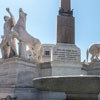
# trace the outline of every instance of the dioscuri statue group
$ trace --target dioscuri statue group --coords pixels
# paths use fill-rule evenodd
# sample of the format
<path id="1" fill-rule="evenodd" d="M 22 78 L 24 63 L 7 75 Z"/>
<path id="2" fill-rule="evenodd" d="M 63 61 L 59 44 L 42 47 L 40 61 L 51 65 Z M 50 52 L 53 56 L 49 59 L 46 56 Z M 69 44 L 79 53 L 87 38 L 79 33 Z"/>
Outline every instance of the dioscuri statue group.
<path id="1" fill-rule="evenodd" d="M 16 24 L 15 21 L 14 17 L 9 8 L 6 8 L 6 10 L 9 14 L 11 16 L 4 16 L 4 22 L 5 20 L 4 27 L 4 34 L 5 35 L 1 36 L 2 40 L 0 44 L 1 51 L 2 57 L 2 58 L 7 59 L 5 58 L 15 57 L 17 56 L 26 58 L 32 60 L 36 61 L 36 62 L 41 60 L 42 58 L 41 59 L 42 55 L 41 56 L 42 52 L 42 46 L 40 41 L 29 34 L 26 29 L 26 18 L 27 14 L 22 10 L 22 8 L 19 9 L 19 18 Z M 18 42 L 18 47 L 17 46 L 16 48 L 17 43 L 16 40 L 18 40 L 19 44 Z M 29 49 L 27 51 L 26 47 L 27 45 Z M 17 47 L 18 49 L 18 53 L 17 51 Z"/>

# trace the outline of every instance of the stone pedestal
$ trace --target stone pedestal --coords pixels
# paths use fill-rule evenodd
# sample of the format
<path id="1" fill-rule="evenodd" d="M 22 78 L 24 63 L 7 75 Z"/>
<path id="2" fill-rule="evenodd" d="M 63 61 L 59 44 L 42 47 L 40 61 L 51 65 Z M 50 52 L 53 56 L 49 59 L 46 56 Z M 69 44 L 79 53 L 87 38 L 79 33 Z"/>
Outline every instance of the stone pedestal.
<path id="1" fill-rule="evenodd" d="M 87 75 L 100 75 L 100 62 L 95 62 L 93 63 L 88 64 L 90 65 L 84 66 L 83 67 L 83 71 L 84 69 L 87 73 Z"/>
<path id="2" fill-rule="evenodd" d="M 84 66 L 83 67 L 83 71 L 84 69 L 87 73 L 87 75 L 100 75 L 100 62 L 95 62 L 93 63 L 88 64 L 90 65 Z M 100 94 L 99 92 L 98 99 L 93 99 L 96 100 L 100 100 Z M 92 100 L 92 99 L 91 98 L 91 100 Z"/>
<path id="3" fill-rule="evenodd" d="M 71 5 L 70 0 L 61 0 L 61 6 L 64 10 L 66 12 L 71 9 Z"/>
<path id="4" fill-rule="evenodd" d="M 86 72 L 81 70 L 82 66 L 81 63 L 77 63 L 73 62 L 75 63 L 67 62 L 55 62 L 55 61 L 51 63 L 52 69 L 52 76 L 60 76 L 73 75 L 84 75 L 85 73 Z"/>
<path id="5" fill-rule="evenodd" d="M 4 98 L 8 96 L 9 95 L 13 97 L 14 96 L 18 98 L 18 100 L 37 100 L 37 96 L 39 96 L 35 94 L 37 94 L 37 90 L 33 87 L 32 79 L 38 77 L 39 77 L 39 71 L 36 65 L 31 62 L 30 62 L 27 60 L 20 58 L 19 58 L 15 57 L 17 58 L 12 58 L 0 60 L 0 98 Z"/>
<path id="6" fill-rule="evenodd" d="M 50 92 L 46 91 L 42 91 L 38 93 L 40 94 L 37 96 L 39 96 L 38 100 L 65 100 L 66 96 L 66 94 L 62 92 Z"/>
<path id="7" fill-rule="evenodd" d="M 80 50 L 76 45 L 72 44 L 67 44 L 59 43 L 54 47 L 53 54 L 53 61 L 51 62 L 52 72 L 52 77 L 53 75 L 56 76 L 61 75 L 59 76 L 68 75 L 77 75 L 84 74 L 84 71 L 81 70 L 82 66 L 80 59 Z"/>
<path id="8" fill-rule="evenodd" d="M 79 63 L 81 59 L 80 58 L 80 49 L 74 44 L 69 44 L 60 43 L 56 44 L 56 45 L 53 50 L 53 61 L 57 61 L 68 62 L 78 62 Z"/>

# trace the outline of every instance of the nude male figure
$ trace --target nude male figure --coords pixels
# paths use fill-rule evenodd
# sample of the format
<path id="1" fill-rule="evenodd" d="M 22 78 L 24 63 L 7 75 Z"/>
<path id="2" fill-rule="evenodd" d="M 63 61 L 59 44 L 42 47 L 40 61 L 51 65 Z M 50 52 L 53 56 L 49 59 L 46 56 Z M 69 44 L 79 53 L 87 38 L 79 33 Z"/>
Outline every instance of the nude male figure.
<path id="1" fill-rule="evenodd" d="M 4 27 L 4 31 L 5 43 L 6 43 L 10 46 L 10 52 L 9 57 L 16 56 L 17 55 L 16 46 L 15 37 L 14 39 L 13 35 L 12 31 L 11 31 L 15 24 L 15 22 L 14 17 L 10 11 L 10 9 L 8 8 L 6 8 L 6 11 L 9 13 L 10 17 L 8 16 L 4 16 L 4 22 L 5 20 Z M 4 44 L 4 46 L 5 45 L 7 44 Z"/>

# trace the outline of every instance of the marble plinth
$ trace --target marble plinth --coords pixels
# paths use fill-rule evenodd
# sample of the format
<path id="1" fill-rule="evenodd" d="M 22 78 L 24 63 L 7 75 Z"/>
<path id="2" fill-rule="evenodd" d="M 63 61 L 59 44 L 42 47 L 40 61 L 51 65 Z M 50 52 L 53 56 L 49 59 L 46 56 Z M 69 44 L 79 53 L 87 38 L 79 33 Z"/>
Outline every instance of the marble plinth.
<path id="1" fill-rule="evenodd" d="M 100 62 L 95 62 L 93 63 L 89 63 L 89 65 L 85 66 L 83 66 L 83 71 L 84 69 L 87 73 L 87 75 L 100 75 Z"/>
<path id="2" fill-rule="evenodd" d="M 71 75 L 76 75 L 85 74 L 85 71 L 81 70 L 82 66 L 81 59 L 80 54 L 81 56 L 80 51 L 80 49 L 74 44 L 69 44 L 60 43 L 56 44 L 56 45 L 53 50 L 53 59 L 52 57 L 53 61 L 51 62 L 52 72 L 52 76 L 56 76 Z"/>
<path id="3" fill-rule="evenodd" d="M 74 44 L 67 44 L 61 43 L 57 43 L 53 50 L 53 59 L 52 57 L 53 61 L 57 61 L 68 62 L 80 62 L 81 58 L 80 60 L 80 49 Z"/>
<path id="4" fill-rule="evenodd" d="M 37 100 L 36 97 L 38 95 L 34 95 L 38 92 L 37 91 L 33 86 L 32 81 L 33 78 L 39 77 L 39 70 L 36 64 L 33 63 L 27 60 L 21 58 L 15 57 L 13 58 L 5 59 L 1 59 L 0 62 L 0 98 L 1 98 L 5 97 L 4 98 L 8 95 L 15 96 L 19 99 L 17 100 Z"/>

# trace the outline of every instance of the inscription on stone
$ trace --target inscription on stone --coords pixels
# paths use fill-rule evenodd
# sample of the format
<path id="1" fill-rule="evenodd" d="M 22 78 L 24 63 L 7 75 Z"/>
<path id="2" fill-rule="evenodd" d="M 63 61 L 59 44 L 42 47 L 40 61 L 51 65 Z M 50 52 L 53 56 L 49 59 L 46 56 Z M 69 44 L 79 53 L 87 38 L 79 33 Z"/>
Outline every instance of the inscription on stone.
<path id="1" fill-rule="evenodd" d="M 63 60 L 66 61 L 64 60 L 70 61 L 74 61 L 79 60 L 80 56 L 79 52 L 77 50 L 73 50 L 63 49 L 57 49 L 55 50 L 53 55 L 55 56 L 55 60 Z"/>

